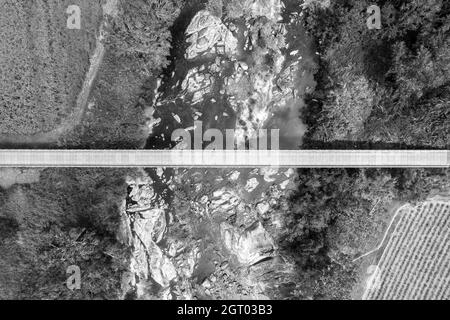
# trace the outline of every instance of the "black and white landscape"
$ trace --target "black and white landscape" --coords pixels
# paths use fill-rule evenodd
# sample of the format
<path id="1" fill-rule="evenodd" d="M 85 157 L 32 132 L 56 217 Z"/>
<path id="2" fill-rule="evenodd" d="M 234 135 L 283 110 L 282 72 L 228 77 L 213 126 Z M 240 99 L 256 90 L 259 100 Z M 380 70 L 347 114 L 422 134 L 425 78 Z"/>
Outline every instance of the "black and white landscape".
<path id="1" fill-rule="evenodd" d="M 0 300 L 125 300 L 308 300 L 335 299 L 428 300 L 450 299 L 450 175 L 448 157 L 450 131 L 450 0 L 0 0 Z"/>
<path id="2" fill-rule="evenodd" d="M 153 168 L 143 169 L 0 169 L 0 299 L 167 299 L 171 300 L 300 299 L 450 299 L 448 257 L 450 213 L 450 182 L 448 169 L 242 169 L 238 170 Z"/>
<path id="3" fill-rule="evenodd" d="M 203 130 L 234 130 L 234 138 L 243 143 L 262 129 L 279 129 L 281 149 L 448 149 L 450 139 L 449 104 L 449 2 L 444 0 L 423 1 L 401 0 L 390 1 L 348 0 L 147 0 L 135 1 L 113 0 L 1 0 L 0 31 L 0 145 L 5 148 L 150 149 L 187 148 L 173 134 L 176 129 L 192 130 L 201 124 Z"/>

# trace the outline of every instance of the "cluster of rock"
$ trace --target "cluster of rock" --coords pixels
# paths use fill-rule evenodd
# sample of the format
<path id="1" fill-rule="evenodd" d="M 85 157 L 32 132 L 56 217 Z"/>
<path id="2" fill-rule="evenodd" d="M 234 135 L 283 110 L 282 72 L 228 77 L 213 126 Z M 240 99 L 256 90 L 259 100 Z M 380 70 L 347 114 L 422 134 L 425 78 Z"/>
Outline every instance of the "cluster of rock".
<path id="1" fill-rule="evenodd" d="M 280 0 L 246 0 L 241 3 L 243 16 L 235 20 L 225 19 L 224 21 L 207 10 L 201 10 L 195 15 L 186 31 L 186 38 L 189 45 L 184 56 L 185 62 L 179 65 L 183 68 L 188 67 L 187 72 L 182 74 L 183 78 L 175 82 L 171 87 L 170 93 L 161 95 L 156 104 L 161 113 L 177 100 L 192 108 L 192 120 L 197 119 L 199 111 L 206 114 L 202 108 L 209 108 L 212 103 L 226 104 L 232 108 L 236 117 L 235 127 L 226 129 L 235 129 L 237 141 L 245 141 L 245 137 L 254 137 L 260 129 L 264 128 L 274 113 L 286 107 L 287 103 L 298 98 L 296 87 L 296 80 L 301 74 L 299 65 L 302 59 L 295 48 L 290 48 L 291 52 L 286 52 L 287 23 L 282 22 L 281 15 L 284 3 Z M 219 113 L 215 117 L 216 121 L 229 118 L 231 114 Z M 172 77 L 180 76 L 179 72 L 174 72 Z"/>
<path id="2" fill-rule="evenodd" d="M 196 104 L 202 101 L 205 95 L 210 92 L 215 80 L 213 76 L 209 72 L 205 72 L 205 68 L 196 67 L 190 70 L 189 71 L 185 79 L 182 83 L 182 89 L 184 93 L 192 96 L 191 101 L 192 104 Z"/>
<path id="3" fill-rule="evenodd" d="M 284 229 L 284 218 L 288 210 L 287 190 L 293 188 L 295 175 L 293 170 L 250 170 L 222 171 L 218 169 L 206 170 L 178 170 L 170 180 L 166 180 L 167 187 L 173 190 L 174 198 L 169 205 L 153 188 L 154 183 L 150 178 L 138 179 L 129 179 L 129 197 L 124 205 L 123 234 L 132 251 L 130 270 L 131 276 L 126 276 L 124 291 L 134 291 L 139 299 L 201 299 L 205 298 L 220 299 L 267 299 L 272 294 L 268 288 L 276 288 L 280 281 L 290 282 L 288 278 L 294 275 L 292 264 L 279 258 L 277 246 L 277 239 Z"/>
<path id="4" fill-rule="evenodd" d="M 273 21 L 279 21 L 282 19 L 281 14 L 282 9 L 284 8 L 284 3 L 280 0 L 245 0 L 250 3 L 246 5 L 250 7 L 252 15 L 257 17 L 260 16 L 265 17 Z"/>
<path id="5" fill-rule="evenodd" d="M 125 241 L 132 249 L 130 271 L 133 276 L 128 279 L 130 287 L 124 290 L 136 287 L 138 296 L 144 296 L 143 287 L 139 284 L 144 283 L 149 279 L 152 279 L 163 288 L 167 287 L 177 276 L 177 272 L 170 260 L 165 254 L 159 246 L 167 231 L 166 211 L 168 207 L 163 200 L 159 198 L 152 186 L 152 181 L 149 177 L 144 179 L 129 179 L 127 182 L 131 190 L 128 201 L 124 204 L 123 225 Z"/>

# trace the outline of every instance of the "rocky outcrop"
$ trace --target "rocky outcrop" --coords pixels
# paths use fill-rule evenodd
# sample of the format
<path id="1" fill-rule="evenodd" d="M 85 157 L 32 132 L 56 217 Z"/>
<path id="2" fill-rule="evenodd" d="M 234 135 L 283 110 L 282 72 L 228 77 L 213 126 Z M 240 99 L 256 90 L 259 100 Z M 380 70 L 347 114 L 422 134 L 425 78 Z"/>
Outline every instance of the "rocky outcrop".
<path id="1" fill-rule="evenodd" d="M 190 95 L 191 97 L 191 103 L 194 105 L 202 101 L 205 96 L 211 92 L 214 82 L 214 77 L 207 71 L 205 71 L 205 68 L 194 68 L 189 71 L 186 77 L 182 83 L 183 94 Z"/>
<path id="2" fill-rule="evenodd" d="M 158 245 L 162 241 L 167 230 L 166 211 L 167 206 L 159 199 L 152 186 L 152 180 L 150 178 L 138 181 L 129 178 L 128 183 L 130 187 L 129 200 L 125 207 L 124 225 L 122 234 L 126 234 L 126 241 L 130 244 L 133 249 L 131 260 L 130 271 L 140 280 L 145 281 L 150 278 L 152 279 L 163 288 L 167 288 L 172 280 L 177 277 L 177 273 L 172 263 L 166 256 Z"/>
<path id="3" fill-rule="evenodd" d="M 151 178 L 129 179 L 129 196 L 123 207 L 124 215 L 122 233 L 126 243 L 133 248 L 130 267 L 131 277 L 127 274 L 125 290 L 134 290 L 139 299 L 266 299 L 276 292 L 277 281 L 286 282 L 295 275 L 291 262 L 282 260 L 277 251 L 277 240 L 285 229 L 284 217 L 288 204 L 289 190 L 294 184 L 295 174 L 293 170 L 258 169 L 222 170 L 216 169 L 204 170 L 176 170 L 172 176 L 166 177 L 160 168 L 160 176 L 167 189 L 173 190 L 173 199 L 168 204 L 159 186 L 156 190 L 155 183 Z M 284 191 L 280 185 L 286 185 Z"/>
<path id="4" fill-rule="evenodd" d="M 186 53 L 186 59 L 193 59 L 201 55 L 208 53 L 219 54 L 231 56 L 236 55 L 237 45 L 237 40 L 224 24 L 222 23 L 221 19 L 217 17 L 205 10 L 198 12 L 191 22 L 186 31 L 187 41 L 190 45 Z"/>
<path id="5" fill-rule="evenodd" d="M 220 227 L 222 241 L 228 250 L 237 257 L 240 263 L 246 266 L 251 266 L 269 257 L 271 257 L 275 250 L 275 247 L 271 238 L 260 222 L 259 222 L 250 228 L 242 232 L 237 228 L 234 227 L 227 223 L 223 223 Z"/>

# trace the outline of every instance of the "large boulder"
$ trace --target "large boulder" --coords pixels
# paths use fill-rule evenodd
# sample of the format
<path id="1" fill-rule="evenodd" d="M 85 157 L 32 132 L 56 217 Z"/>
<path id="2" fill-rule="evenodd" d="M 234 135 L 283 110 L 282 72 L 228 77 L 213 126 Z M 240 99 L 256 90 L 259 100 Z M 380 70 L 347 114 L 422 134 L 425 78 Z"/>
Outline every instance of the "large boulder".
<path id="1" fill-rule="evenodd" d="M 188 95 L 192 95 L 192 100 L 190 101 L 194 104 L 201 102 L 206 94 L 210 93 L 211 90 L 214 83 L 214 78 L 208 72 L 204 71 L 200 71 L 200 68 L 196 67 L 188 71 L 188 73 L 182 83 L 182 87 L 183 93 Z"/>
<path id="2" fill-rule="evenodd" d="M 148 249 L 149 255 L 149 268 L 152 278 L 159 284 L 164 288 L 168 287 L 173 280 L 177 277 L 177 272 L 172 262 L 171 261 L 154 242 L 151 242 Z"/>
<path id="3" fill-rule="evenodd" d="M 167 288 L 170 284 L 177 276 L 176 270 L 172 262 L 164 253 L 158 245 L 163 239 L 167 230 L 166 212 L 157 200 L 157 196 L 152 184 L 151 179 L 138 180 L 128 179 L 130 189 L 129 198 L 131 205 L 124 204 L 125 210 L 123 217 L 123 225 L 121 229 L 125 239 L 124 243 L 129 243 L 133 248 L 133 252 L 131 258 L 130 271 L 140 279 L 136 285 L 140 283 L 144 283 L 151 278 L 163 288 Z"/>
<path id="4" fill-rule="evenodd" d="M 231 253 L 235 255 L 240 263 L 249 266 L 253 265 L 273 255 L 275 248 L 273 241 L 262 225 L 261 223 L 257 223 L 252 227 L 243 232 L 227 223 L 222 223 L 220 227 L 221 235 L 224 245 Z"/>
<path id="5" fill-rule="evenodd" d="M 238 42 L 229 29 L 222 23 L 221 19 L 213 15 L 208 10 L 202 10 L 195 16 L 186 30 L 187 40 L 190 44 L 189 48 L 187 49 L 186 58 L 191 59 L 195 58 L 200 55 L 207 53 L 211 53 L 233 55 L 236 53 Z"/>

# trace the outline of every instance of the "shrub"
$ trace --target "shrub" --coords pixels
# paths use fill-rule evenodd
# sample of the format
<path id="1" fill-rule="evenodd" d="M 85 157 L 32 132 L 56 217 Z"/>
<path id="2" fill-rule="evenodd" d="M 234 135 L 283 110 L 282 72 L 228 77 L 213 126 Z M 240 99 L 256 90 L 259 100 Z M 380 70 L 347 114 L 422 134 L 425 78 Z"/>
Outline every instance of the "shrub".
<path id="1" fill-rule="evenodd" d="M 168 64 L 167 58 L 170 53 L 171 43 L 171 35 L 169 28 L 172 24 L 179 13 L 180 8 L 183 2 L 175 0 L 140 0 L 132 1 L 120 0 L 120 12 L 118 16 L 112 20 L 110 35 L 108 39 L 108 44 L 117 56 L 126 60 L 140 70 L 147 72 L 154 70 L 159 70 Z"/>

